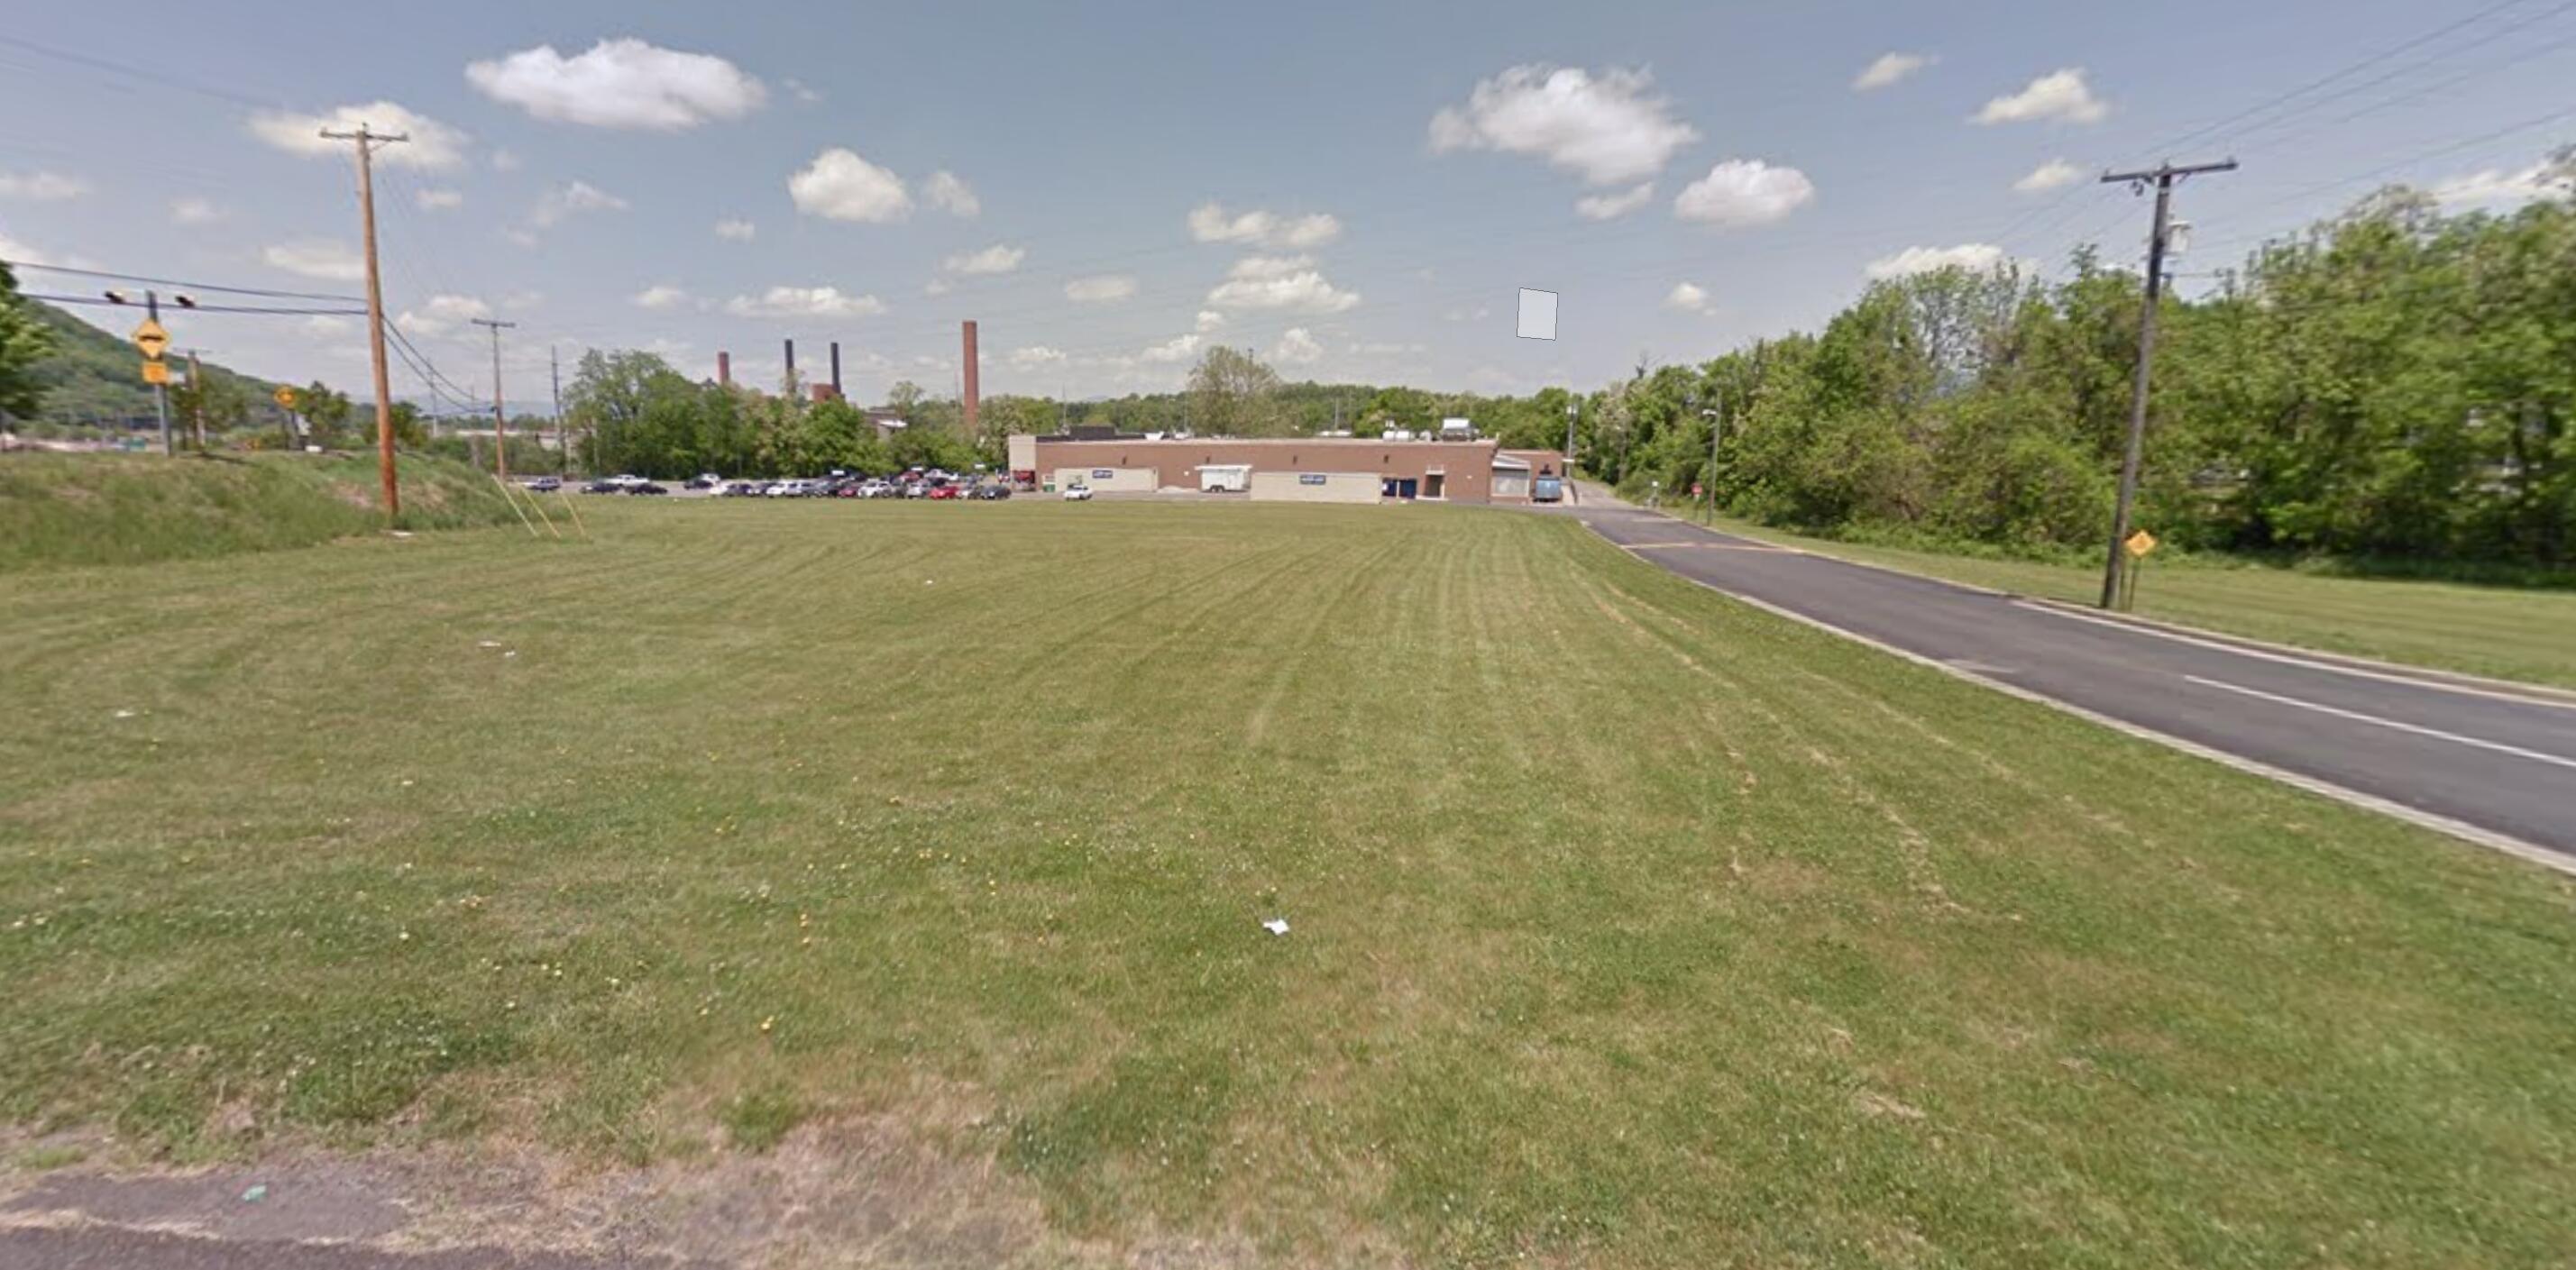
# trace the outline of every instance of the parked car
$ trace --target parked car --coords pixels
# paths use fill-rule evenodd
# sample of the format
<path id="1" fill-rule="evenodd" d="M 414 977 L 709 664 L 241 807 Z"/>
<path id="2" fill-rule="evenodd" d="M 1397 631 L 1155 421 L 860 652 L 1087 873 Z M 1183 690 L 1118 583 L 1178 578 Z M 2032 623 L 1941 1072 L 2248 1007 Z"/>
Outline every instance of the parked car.
<path id="1" fill-rule="evenodd" d="M 857 487 L 858 496 L 865 498 L 882 498 L 896 496 L 896 489 L 892 484 L 882 479 L 871 478 Z"/>
<path id="2" fill-rule="evenodd" d="M 925 497 L 929 494 L 931 487 L 927 482 L 916 480 L 906 483 L 902 488 L 901 497 L 908 499 L 920 499 Z"/>
<path id="3" fill-rule="evenodd" d="M 564 486 L 562 480 L 555 476 L 543 476 L 527 482 L 525 488 L 532 492 L 556 492 Z"/>
<path id="4" fill-rule="evenodd" d="M 972 496 L 978 500 L 997 501 L 1009 499 L 1013 493 L 1009 485 L 998 483 L 991 483 L 975 487 Z"/>
<path id="5" fill-rule="evenodd" d="M 1092 499 L 1094 492 L 1086 485 L 1074 484 L 1066 487 L 1062 493 L 1062 498 L 1066 501 L 1088 501 Z"/>
<path id="6" fill-rule="evenodd" d="M 585 492 L 591 494 L 615 494 L 623 492 L 627 486 L 615 478 L 604 478 L 590 482 L 583 488 Z"/>
<path id="7" fill-rule="evenodd" d="M 685 482 L 685 488 L 693 491 L 716 490 L 723 484 L 722 478 L 714 473 L 702 473 Z"/>
<path id="8" fill-rule="evenodd" d="M 961 487 L 949 484 L 933 485 L 926 496 L 933 500 L 955 500 L 961 498 Z"/>
<path id="9" fill-rule="evenodd" d="M 631 495 L 666 495 L 670 492 L 667 487 L 649 481 L 639 480 L 625 487 L 625 492 Z"/>
<path id="10" fill-rule="evenodd" d="M 754 481 L 736 480 L 725 483 L 720 492 L 723 497 L 755 497 L 761 494 L 763 487 L 762 483 Z"/>

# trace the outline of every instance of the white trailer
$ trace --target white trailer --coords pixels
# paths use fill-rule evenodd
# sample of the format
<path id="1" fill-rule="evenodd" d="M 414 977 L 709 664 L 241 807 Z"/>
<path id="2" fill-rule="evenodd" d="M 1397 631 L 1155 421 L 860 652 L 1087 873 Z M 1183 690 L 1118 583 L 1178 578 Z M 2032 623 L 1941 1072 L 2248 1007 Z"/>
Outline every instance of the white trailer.
<path id="1" fill-rule="evenodd" d="M 1199 488 L 1205 493 L 1242 492 L 1249 490 L 1252 468 L 1250 464 L 1201 465 L 1197 468 Z"/>

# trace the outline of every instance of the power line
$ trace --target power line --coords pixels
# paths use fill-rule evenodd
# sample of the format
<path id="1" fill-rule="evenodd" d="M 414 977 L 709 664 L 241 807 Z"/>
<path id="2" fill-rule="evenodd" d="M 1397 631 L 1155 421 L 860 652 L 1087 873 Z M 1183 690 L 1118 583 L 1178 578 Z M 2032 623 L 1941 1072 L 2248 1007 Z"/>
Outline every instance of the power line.
<path id="1" fill-rule="evenodd" d="M 257 98 L 198 83 L 181 77 L 124 64 L 82 53 L 53 47 L 9 35 L 0 35 L 0 44 L 87 67 L 129 77 L 162 88 L 172 88 L 238 104 L 268 109 L 279 108 L 285 103 L 276 98 Z"/>
<path id="2" fill-rule="evenodd" d="M 195 304 L 181 307 L 190 312 L 286 316 L 329 316 L 364 315 L 365 309 L 279 308 Z M 28 292 L 22 294 L 25 298 L 66 305 L 131 306 L 130 302 L 113 300 L 102 297 L 57 295 Z"/>
<path id="3" fill-rule="evenodd" d="M 2516 6 L 2523 0 L 2503 0 L 2497 3 L 2267 99 L 2218 120 L 2160 143 L 2155 149 L 2167 150 L 2202 140 L 2238 123 L 2358 72 L 2387 61 Z M 2303 110 L 2382 81 L 2374 80 L 2300 108 Z M 2258 126 L 2254 130 L 2275 125 L 2291 115 L 2283 115 Z M 2419 69 L 2438 57 L 2405 69 Z M 2552 10 L 2537 16 L 2545 17 L 2560 10 Z M 2506 28 L 2507 33 L 2519 26 Z"/>
<path id="4" fill-rule="evenodd" d="M 306 293 L 211 284 L 29 262 L 0 262 L 16 269 L 81 276 L 193 290 L 286 299 L 303 299 L 363 303 L 361 297 L 320 293 Z"/>

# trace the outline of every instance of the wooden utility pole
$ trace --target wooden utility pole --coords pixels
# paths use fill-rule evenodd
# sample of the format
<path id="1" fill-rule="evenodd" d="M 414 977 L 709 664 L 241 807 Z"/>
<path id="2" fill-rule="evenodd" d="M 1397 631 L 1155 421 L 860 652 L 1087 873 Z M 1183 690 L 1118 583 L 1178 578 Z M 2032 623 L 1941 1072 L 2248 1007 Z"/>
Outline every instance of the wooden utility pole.
<path id="1" fill-rule="evenodd" d="M 377 146 L 409 141 L 407 134 L 377 134 L 362 122 L 354 132 L 338 132 L 325 128 L 319 134 L 326 139 L 354 141 L 356 149 L 362 217 L 367 306 L 376 409 L 380 475 L 382 496 L 389 524 L 400 514 L 395 454 L 372 184 L 372 153 Z"/>
<path id="2" fill-rule="evenodd" d="M 560 368 L 559 357 L 556 347 L 550 344 L 549 351 L 552 407 L 558 444 L 558 477 L 569 474 L 569 453 L 560 397 Z"/>
<path id="3" fill-rule="evenodd" d="M 189 394 L 190 398 L 192 434 L 195 448 L 201 453 L 206 450 L 205 421 L 205 386 L 200 349 L 186 349 L 190 364 Z"/>
<path id="4" fill-rule="evenodd" d="M 495 447 L 496 477 L 506 482 L 508 475 L 506 456 L 506 420 L 502 384 L 499 337 L 501 329 L 516 327 L 517 323 L 478 318 L 468 320 L 472 323 L 490 329 L 492 344 L 493 397 L 493 414 L 495 426 Z"/>
<path id="5" fill-rule="evenodd" d="M 2131 406 L 2099 607 L 2114 609 L 2121 597 L 2131 510 L 2141 464 L 2158 310 L 2163 288 L 2165 258 L 2170 230 L 2171 191 L 2176 181 L 2192 175 L 2235 170 L 2238 164 L 2231 160 L 2179 167 L 2168 161 L 2151 170 L 2103 174 L 2101 182 L 2155 188 L 2155 202 L 2146 266 L 2138 359 L 2134 371 Z"/>
<path id="6" fill-rule="evenodd" d="M 1704 412 L 1710 421 L 1711 443 L 1708 463 L 1702 482 L 1705 490 L 1709 521 L 1713 524 L 1716 492 L 1716 475 L 1724 423 L 1724 397 L 1722 393 L 1717 394 L 1715 407 Z"/>

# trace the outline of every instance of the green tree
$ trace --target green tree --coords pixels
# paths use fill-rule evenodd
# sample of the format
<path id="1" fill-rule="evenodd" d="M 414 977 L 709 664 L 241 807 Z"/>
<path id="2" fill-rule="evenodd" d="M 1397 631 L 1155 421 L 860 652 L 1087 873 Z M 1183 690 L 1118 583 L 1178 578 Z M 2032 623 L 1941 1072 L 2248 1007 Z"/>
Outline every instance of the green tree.
<path id="1" fill-rule="evenodd" d="M 1216 345 L 1203 354 L 1190 375 L 1188 385 L 1190 428 L 1198 434 L 1220 436 L 1275 436 L 1281 429 L 1281 418 L 1272 401 L 1281 384 L 1275 372 L 1247 351 Z"/>
<path id="2" fill-rule="evenodd" d="M 0 415 L 34 417 L 44 397 L 42 383 L 36 374 L 38 366 L 56 348 L 50 330 L 32 310 L 31 303 L 20 296 L 14 274 L 5 263 L 0 263 Z"/>

